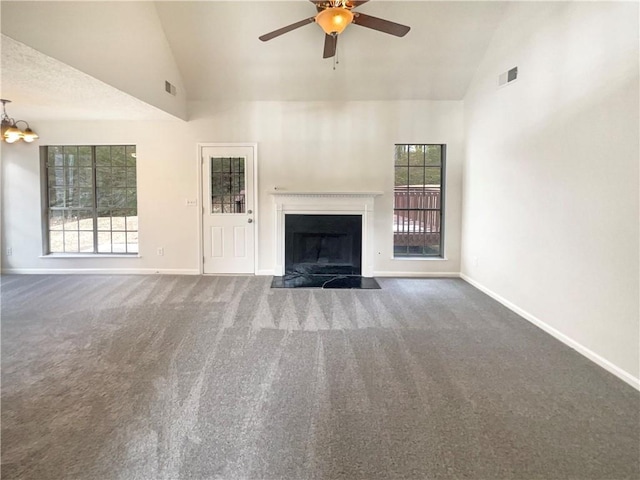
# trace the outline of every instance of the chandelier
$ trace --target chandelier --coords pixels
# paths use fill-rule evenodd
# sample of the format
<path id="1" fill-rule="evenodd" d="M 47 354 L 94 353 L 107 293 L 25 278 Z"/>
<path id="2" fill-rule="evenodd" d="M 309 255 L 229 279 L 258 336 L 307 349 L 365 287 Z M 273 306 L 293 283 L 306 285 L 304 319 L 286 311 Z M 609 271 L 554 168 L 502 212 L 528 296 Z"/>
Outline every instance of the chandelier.
<path id="1" fill-rule="evenodd" d="M 30 143 L 39 137 L 34 131 L 30 129 L 29 124 L 23 120 L 15 120 L 7 115 L 6 110 L 6 104 L 11 102 L 10 100 L 0 99 L 2 104 L 1 125 L 1 139 L 7 143 L 14 143 L 20 140 Z M 26 127 L 23 131 L 16 125 L 19 123 L 24 123 Z"/>

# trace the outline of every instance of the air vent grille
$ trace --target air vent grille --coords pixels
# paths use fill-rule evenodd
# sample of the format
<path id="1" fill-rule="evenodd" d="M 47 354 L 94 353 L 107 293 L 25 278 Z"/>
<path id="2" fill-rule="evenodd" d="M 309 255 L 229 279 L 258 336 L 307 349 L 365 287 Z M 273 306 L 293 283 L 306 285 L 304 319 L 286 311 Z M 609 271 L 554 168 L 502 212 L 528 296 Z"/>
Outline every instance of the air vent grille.
<path id="1" fill-rule="evenodd" d="M 499 86 L 503 86 L 512 82 L 516 80 L 518 76 L 518 67 L 515 67 L 501 74 L 500 73 L 498 80 L 498 84 Z"/>
<path id="2" fill-rule="evenodd" d="M 176 87 L 169 82 L 167 81 L 165 81 L 165 91 L 170 94 L 174 96 L 176 95 Z"/>

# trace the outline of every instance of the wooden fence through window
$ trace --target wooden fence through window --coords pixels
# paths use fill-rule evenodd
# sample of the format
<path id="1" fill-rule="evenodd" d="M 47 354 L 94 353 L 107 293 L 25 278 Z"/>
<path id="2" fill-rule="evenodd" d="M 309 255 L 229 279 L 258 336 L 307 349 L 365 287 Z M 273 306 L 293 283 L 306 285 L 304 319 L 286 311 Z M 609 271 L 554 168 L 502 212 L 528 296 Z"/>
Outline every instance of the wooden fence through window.
<path id="1" fill-rule="evenodd" d="M 439 243 L 441 228 L 441 190 L 439 185 L 414 185 L 396 187 L 394 191 L 394 245 L 401 245 L 418 246 Z"/>

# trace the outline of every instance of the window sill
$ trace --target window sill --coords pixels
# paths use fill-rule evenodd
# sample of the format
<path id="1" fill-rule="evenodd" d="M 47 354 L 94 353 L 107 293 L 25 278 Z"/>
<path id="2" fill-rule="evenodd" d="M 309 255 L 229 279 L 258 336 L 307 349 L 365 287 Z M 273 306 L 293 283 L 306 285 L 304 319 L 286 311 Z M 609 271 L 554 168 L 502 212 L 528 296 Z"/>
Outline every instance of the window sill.
<path id="1" fill-rule="evenodd" d="M 140 254 L 91 254 L 71 253 L 67 254 L 57 253 L 52 253 L 54 254 L 40 255 L 39 258 L 46 259 L 60 259 L 83 258 L 93 258 L 91 259 L 100 258 L 141 258 Z"/>

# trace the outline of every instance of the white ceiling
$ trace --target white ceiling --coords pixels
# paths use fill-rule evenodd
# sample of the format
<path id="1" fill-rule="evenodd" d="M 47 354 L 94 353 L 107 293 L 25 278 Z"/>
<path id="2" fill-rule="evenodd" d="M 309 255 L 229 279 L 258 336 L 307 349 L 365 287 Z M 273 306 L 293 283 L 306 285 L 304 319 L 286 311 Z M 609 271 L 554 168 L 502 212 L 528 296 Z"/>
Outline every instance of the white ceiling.
<path id="1" fill-rule="evenodd" d="M 361 12 L 411 26 L 411 30 L 403 39 L 354 25 L 349 26 L 339 38 L 339 63 L 334 71 L 332 59 L 322 59 L 324 33 L 316 24 L 310 24 L 267 42 L 258 41 L 258 36 L 315 14 L 315 6 L 306 0 L 272 1 L 167 1 L 155 2 L 161 24 L 183 80 L 188 101 L 327 100 L 462 100 L 507 4 L 491 1 L 372 1 L 357 8 Z M 122 118 L 167 118 L 167 114 L 58 61 L 3 36 L 2 47 L 2 97 L 12 99 L 9 115 L 32 118 L 74 118 L 97 119 Z"/>
<path id="2" fill-rule="evenodd" d="M 431 1 L 395 2 L 373 0 L 358 7 L 358 11 L 411 26 L 411 30 L 405 37 L 399 38 L 351 24 L 340 36 L 338 44 L 339 64 L 334 72 L 332 59 L 322 59 L 324 34 L 318 25 L 310 24 L 266 42 L 259 41 L 257 36 L 314 15 L 317 10 L 308 0 L 277 2 L 156 2 L 157 10 L 166 35 L 183 77 L 189 100 L 407 100 L 411 99 L 450 100 L 462 99 L 506 5 L 499 2 L 435 2 Z"/>

